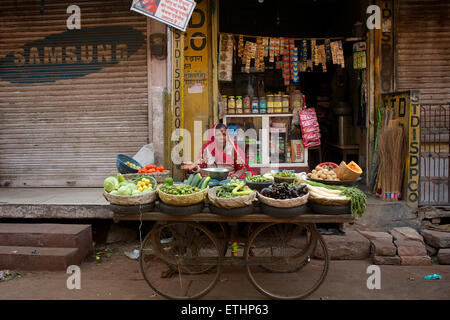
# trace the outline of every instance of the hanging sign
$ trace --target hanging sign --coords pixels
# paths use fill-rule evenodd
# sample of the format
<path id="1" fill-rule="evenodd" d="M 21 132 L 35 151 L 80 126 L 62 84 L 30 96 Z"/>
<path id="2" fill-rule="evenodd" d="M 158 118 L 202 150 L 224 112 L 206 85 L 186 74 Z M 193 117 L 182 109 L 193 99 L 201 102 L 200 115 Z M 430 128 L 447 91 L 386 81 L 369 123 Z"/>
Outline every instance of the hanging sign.
<path id="1" fill-rule="evenodd" d="M 194 1 L 190 0 L 134 0 L 131 7 L 131 10 L 135 11 L 164 23 L 185 32 L 188 24 L 196 4 Z"/>

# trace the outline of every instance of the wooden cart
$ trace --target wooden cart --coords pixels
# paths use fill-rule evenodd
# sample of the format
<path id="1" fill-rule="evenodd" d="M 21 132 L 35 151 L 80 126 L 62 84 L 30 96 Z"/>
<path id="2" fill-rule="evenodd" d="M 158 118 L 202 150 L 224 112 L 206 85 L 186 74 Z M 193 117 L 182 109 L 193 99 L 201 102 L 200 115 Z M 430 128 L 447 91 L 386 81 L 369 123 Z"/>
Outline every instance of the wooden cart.
<path id="1" fill-rule="evenodd" d="M 230 217 L 204 212 L 187 215 L 171 215 L 159 212 L 123 213 L 115 213 L 114 220 L 139 220 L 156 222 L 142 243 L 140 258 L 140 268 L 143 276 L 152 289 L 160 295 L 170 299 L 197 299 L 207 294 L 217 284 L 224 266 L 234 265 L 245 267 L 250 282 L 263 294 L 276 299 L 301 299 L 313 293 L 323 282 L 327 274 L 330 261 L 326 244 L 316 228 L 316 223 L 344 223 L 354 221 L 350 214 L 338 215 L 329 215 L 309 213 L 290 218 L 277 218 L 258 213 L 235 217 Z M 245 223 L 246 230 L 241 238 L 245 244 L 243 250 L 237 250 L 238 235 L 236 231 L 237 223 Z M 315 259 L 316 248 L 321 259 Z"/>

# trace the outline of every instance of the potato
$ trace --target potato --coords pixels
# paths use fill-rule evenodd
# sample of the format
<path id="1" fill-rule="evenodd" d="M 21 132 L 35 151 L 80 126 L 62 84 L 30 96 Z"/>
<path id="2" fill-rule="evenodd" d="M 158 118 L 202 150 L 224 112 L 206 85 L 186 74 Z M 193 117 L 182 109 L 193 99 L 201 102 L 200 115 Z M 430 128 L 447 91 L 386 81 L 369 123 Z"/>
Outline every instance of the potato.
<path id="1" fill-rule="evenodd" d="M 313 174 L 309 173 L 308 172 L 307 177 L 311 177 L 312 175 Z"/>
<path id="2" fill-rule="evenodd" d="M 317 171 L 321 171 L 323 169 L 321 167 L 317 166 L 315 168 Z"/>

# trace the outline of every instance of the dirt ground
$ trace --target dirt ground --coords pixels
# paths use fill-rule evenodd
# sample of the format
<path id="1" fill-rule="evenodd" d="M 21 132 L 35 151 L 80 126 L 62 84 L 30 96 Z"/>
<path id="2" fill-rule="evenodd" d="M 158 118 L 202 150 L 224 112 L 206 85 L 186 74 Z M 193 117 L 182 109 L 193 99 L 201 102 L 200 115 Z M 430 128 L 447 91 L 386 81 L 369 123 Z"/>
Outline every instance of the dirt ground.
<path id="1" fill-rule="evenodd" d="M 156 295 L 142 277 L 137 260 L 132 260 L 124 255 L 124 251 L 131 251 L 140 244 L 132 243 L 111 245 L 107 247 L 109 251 L 104 248 L 95 248 L 101 260 L 96 260 L 92 255 L 81 264 L 81 289 L 67 290 L 66 282 L 69 276 L 64 271 L 54 272 L 38 272 L 16 271 L 21 275 L 9 280 L 0 282 L 0 300 L 42 299 L 59 300 L 107 300 L 111 299 L 126 300 L 152 300 L 165 299 Z M 450 299 L 450 266 L 439 265 L 414 267 L 410 266 L 381 266 L 381 289 L 369 290 L 366 285 L 368 277 L 367 268 L 372 263 L 368 260 L 354 261 L 331 261 L 327 277 L 321 287 L 306 299 L 317 300 L 321 299 L 330 300 L 339 300 L 343 299 L 356 300 L 401 299 L 425 299 L 446 300 Z M 215 288 L 202 299 L 211 299 L 224 300 L 228 299 L 255 300 L 268 299 L 258 292 L 248 280 L 243 267 L 224 268 L 220 279 Z M 442 280 L 426 280 L 423 276 L 434 273 L 442 275 Z"/>

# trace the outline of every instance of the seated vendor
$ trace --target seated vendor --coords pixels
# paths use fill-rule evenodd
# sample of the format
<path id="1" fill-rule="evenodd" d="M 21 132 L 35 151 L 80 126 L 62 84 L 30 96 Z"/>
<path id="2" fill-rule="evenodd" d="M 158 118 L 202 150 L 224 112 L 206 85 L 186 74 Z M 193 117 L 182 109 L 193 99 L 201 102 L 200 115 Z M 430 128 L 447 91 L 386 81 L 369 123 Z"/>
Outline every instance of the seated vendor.
<path id="1" fill-rule="evenodd" d="M 251 171 L 248 164 L 245 159 L 245 154 L 229 136 L 227 133 L 227 127 L 223 124 L 216 124 L 213 128 L 209 130 L 208 142 L 203 145 L 198 159 L 196 163 L 188 162 L 183 163 L 181 167 L 184 170 L 199 172 L 203 168 L 224 168 L 229 169 L 228 179 L 239 178 L 244 179 L 246 171 Z"/>

